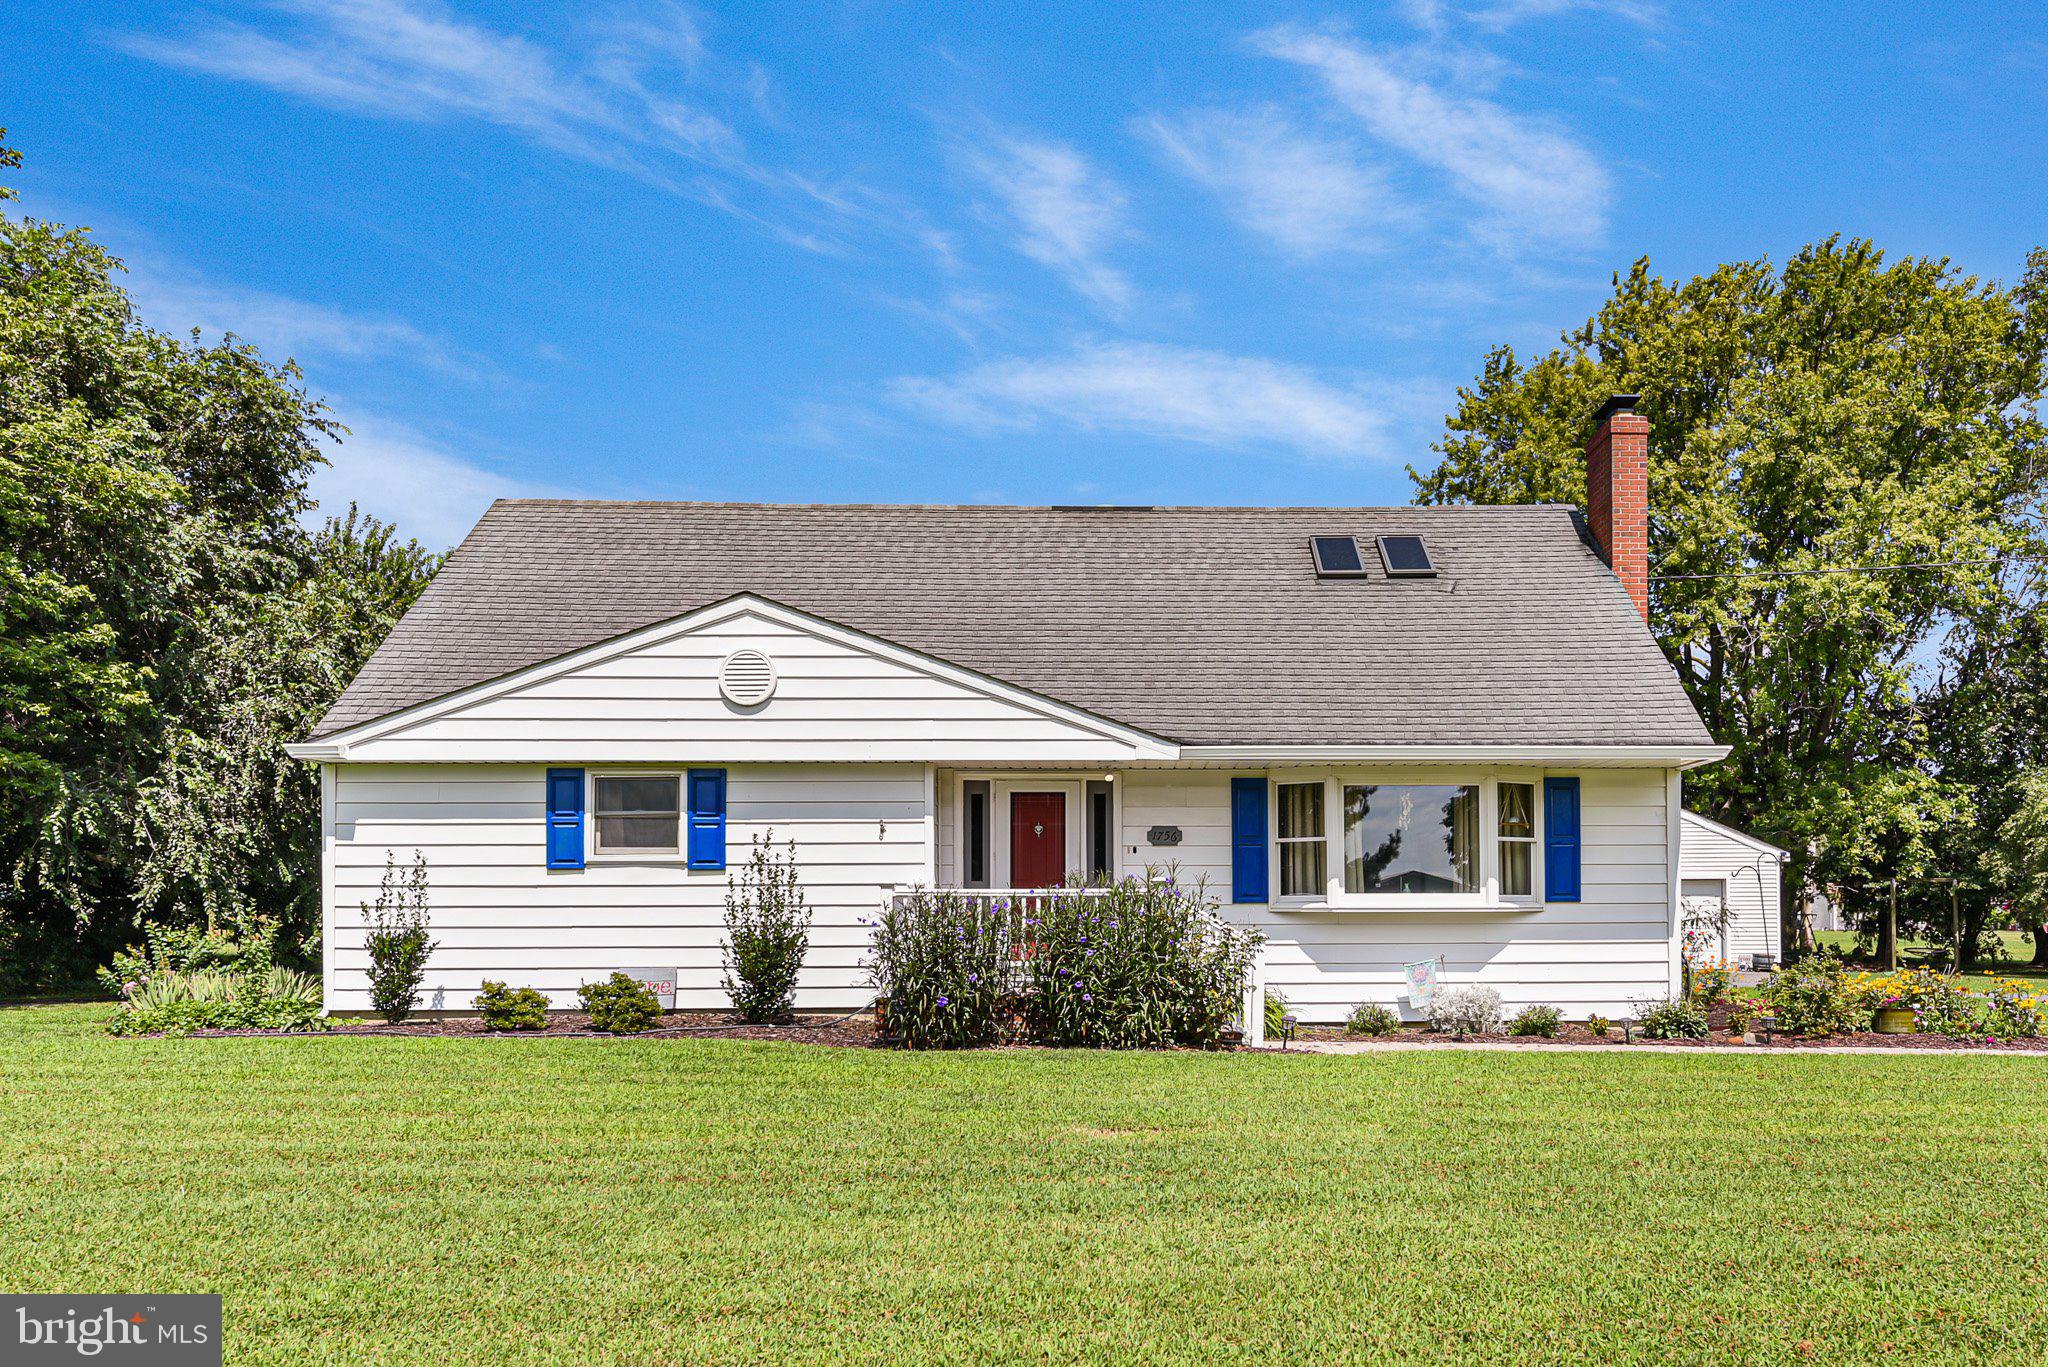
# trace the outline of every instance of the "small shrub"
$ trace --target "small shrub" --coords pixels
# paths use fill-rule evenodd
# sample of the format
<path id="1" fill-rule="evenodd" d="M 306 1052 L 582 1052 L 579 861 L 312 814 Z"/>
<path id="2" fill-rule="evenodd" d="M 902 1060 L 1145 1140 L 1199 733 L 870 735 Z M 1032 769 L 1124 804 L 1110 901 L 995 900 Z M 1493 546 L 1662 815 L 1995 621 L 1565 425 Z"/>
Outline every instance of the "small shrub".
<path id="1" fill-rule="evenodd" d="M 1586 1028 L 1591 1035 L 1598 1038 L 1605 1038 L 1610 1035 L 1612 1028 L 1612 1022 L 1606 1017 L 1596 1014 L 1591 1014 L 1586 1021 Z"/>
<path id="2" fill-rule="evenodd" d="M 1266 1037 L 1270 1040 L 1279 1040 L 1285 1032 L 1285 1017 L 1293 1012 L 1293 1006 L 1278 989 L 1267 987 L 1262 990 L 1262 1010 Z"/>
<path id="3" fill-rule="evenodd" d="M 1354 1008 L 1347 1020 L 1346 1034 L 1370 1037 L 1380 1037 L 1396 1033 L 1400 1027 L 1400 1018 L 1392 1009 L 1379 1003 L 1367 1002 Z"/>
<path id="4" fill-rule="evenodd" d="M 1136 1049 L 1172 1045 L 1214 1049 L 1238 1020 L 1259 940 L 1257 933 L 1221 923 L 1202 884 L 1184 888 L 1171 877 L 1146 874 L 1092 889 L 1066 888 L 1032 900 L 1022 916 L 1024 948 L 1020 958 L 1026 1021 L 1034 1036 L 1047 1044 Z"/>
<path id="5" fill-rule="evenodd" d="M 1727 1028 L 1732 1035 L 1749 1034 L 1755 1029 L 1763 1015 L 1760 1003 L 1754 997 L 1738 997 L 1732 1000 L 1727 1021 Z"/>
<path id="6" fill-rule="evenodd" d="M 661 1012 L 658 998 L 646 985 L 621 972 L 614 972 L 606 981 L 581 985 L 579 995 L 593 1029 L 614 1034 L 630 1034 L 644 1032 L 657 1020 Z"/>
<path id="7" fill-rule="evenodd" d="M 1704 1039 L 1710 1036 L 1710 1023 L 1705 1009 L 1696 1002 L 1679 999 L 1668 999 L 1642 1005 L 1638 1013 L 1638 1024 L 1645 1038 L 1654 1040 L 1673 1039 Z"/>
<path id="8" fill-rule="evenodd" d="M 361 903 L 367 927 L 365 942 L 370 961 L 368 972 L 372 1006 L 389 1024 L 404 1022 L 414 1008 L 430 954 L 435 947 L 427 932 L 427 865 L 423 854 L 416 853 L 411 870 L 401 877 L 390 855 L 375 903 Z"/>
<path id="9" fill-rule="evenodd" d="M 1509 1033 L 1514 1036 L 1552 1038 L 1556 1036 L 1562 1022 L 1561 1012 L 1555 1007 L 1544 1005 L 1533 1005 L 1525 1008 L 1514 1017 L 1509 1026 Z"/>
<path id="10" fill-rule="evenodd" d="M 1501 997 L 1497 990 L 1490 987 L 1472 985 L 1435 992 L 1425 1014 L 1432 1030 L 1461 1036 L 1493 1034 L 1500 1032 L 1503 1013 Z"/>
<path id="11" fill-rule="evenodd" d="M 529 987 L 510 989 L 502 982 L 485 980 L 474 1002 L 486 1029 L 492 1031 L 527 1031 L 544 1029 L 547 1021 L 548 999 L 543 993 Z"/>
<path id="12" fill-rule="evenodd" d="M 1839 959 L 1820 954 L 1775 972 L 1761 991 L 1782 1033 L 1803 1036 L 1825 1036 L 1869 1028 L 1872 1005 L 1867 984 L 1849 974 Z"/>
<path id="13" fill-rule="evenodd" d="M 251 932 L 240 938 L 210 927 L 179 927 L 154 924 L 144 927 L 144 945 L 116 952 L 110 965 L 96 969 L 97 980 L 110 996 L 125 999 L 137 988 L 164 974 L 186 974 L 204 971 L 235 973 L 263 973 L 273 966 L 278 927 L 274 921 L 259 921 Z"/>
<path id="14" fill-rule="evenodd" d="M 972 1047 L 1004 1038 L 1015 1012 L 1009 932 L 1013 909 L 1008 902 L 965 897 L 957 892 L 920 889 L 890 898 L 876 926 L 868 967 L 870 983 L 876 988 L 890 1036 L 915 1049 Z"/>
<path id="15" fill-rule="evenodd" d="M 807 951 L 810 915 L 798 883 L 794 842 L 788 842 L 784 853 L 775 852 L 772 830 L 754 842 L 749 862 L 734 880 L 726 899 L 725 921 L 727 932 L 725 987 L 741 1020 L 754 1023 L 784 1020 L 791 1014 L 798 977 Z"/>

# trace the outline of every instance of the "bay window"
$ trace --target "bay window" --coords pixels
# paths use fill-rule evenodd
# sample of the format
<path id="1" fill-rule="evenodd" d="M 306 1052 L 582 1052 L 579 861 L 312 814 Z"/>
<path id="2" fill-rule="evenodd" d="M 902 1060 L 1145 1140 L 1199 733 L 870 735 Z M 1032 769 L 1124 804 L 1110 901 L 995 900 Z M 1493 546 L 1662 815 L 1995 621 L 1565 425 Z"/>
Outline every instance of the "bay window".
<path id="1" fill-rule="evenodd" d="M 1384 910 L 1512 906 L 1530 910 L 1539 907 L 1544 862 L 1537 779 L 1431 767 L 1273 776 L 1270 849 L 1276 899 L 1328 909 Z"/>

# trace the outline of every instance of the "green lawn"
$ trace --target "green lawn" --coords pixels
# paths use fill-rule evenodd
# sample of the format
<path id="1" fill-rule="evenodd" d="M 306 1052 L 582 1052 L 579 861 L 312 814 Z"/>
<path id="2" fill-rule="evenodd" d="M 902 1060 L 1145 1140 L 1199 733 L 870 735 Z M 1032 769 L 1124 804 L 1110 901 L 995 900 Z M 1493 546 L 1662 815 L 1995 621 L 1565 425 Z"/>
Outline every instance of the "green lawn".
<path id="1" fill-rule="evenodd" d="M 217 1290 L 225 1296 L 229 1362 L 806 1363 L 1470 1361 L 1689 1362 L 2043 1361 L 2048 1341 L 2048 1058 L 1417 1053 L 1343 1057 L 1022 1052 L 943 1056 L 738 1043 L 326 1038 L 117 1042 L 92 1031 L 101 1007 L 0 1009 L 0 1290 Z"/>

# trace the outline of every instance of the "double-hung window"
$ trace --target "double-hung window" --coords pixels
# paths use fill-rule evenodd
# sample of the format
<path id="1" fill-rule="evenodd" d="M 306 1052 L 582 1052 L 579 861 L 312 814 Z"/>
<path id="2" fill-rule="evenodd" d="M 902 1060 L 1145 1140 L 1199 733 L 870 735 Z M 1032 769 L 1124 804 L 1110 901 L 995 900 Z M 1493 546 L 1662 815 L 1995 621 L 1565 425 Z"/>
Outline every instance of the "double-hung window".
<path id="1" fill-rule="evenodd" d="M 1324 811 L 1324 783 L 1320 782 L 1276 784 L 1276 837 L 1279 871 L 1279 894 L 1283 897 L 1327 896 L 1327 836 Z"/>
<path id="2" fill-rule="evenodd" d="M 1523 898 L 1533 896 L 1536 838 L 1535 803 L 1535 784 L 1503 781 L 1497 785 L 1498 803 L 1497 832 L 1500 889 L 1502 897 Z"/>
<path id="3" fill-rule="evenodd" d="M 598 776 L 595 781 L 595 849 L 598 854 L 678 855 L 681 851 L 681 777 L 677 775 L 637 775 L 633 776 Z"/>

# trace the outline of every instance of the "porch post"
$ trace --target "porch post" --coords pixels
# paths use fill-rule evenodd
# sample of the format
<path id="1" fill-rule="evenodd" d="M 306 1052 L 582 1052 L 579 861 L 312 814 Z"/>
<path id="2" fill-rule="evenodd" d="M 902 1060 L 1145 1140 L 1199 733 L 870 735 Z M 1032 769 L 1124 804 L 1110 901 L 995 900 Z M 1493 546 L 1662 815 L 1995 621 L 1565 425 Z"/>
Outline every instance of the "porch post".
<path id="1" fill-rule="evenodd" d="M 1262 1047 L 1266 1044 L 1264 998 L 1264 947 L 1261 946 L 1253 962 L 1242 1004 L 1242 1028 L 1244 1044 L 1249 1047 Z"/>

